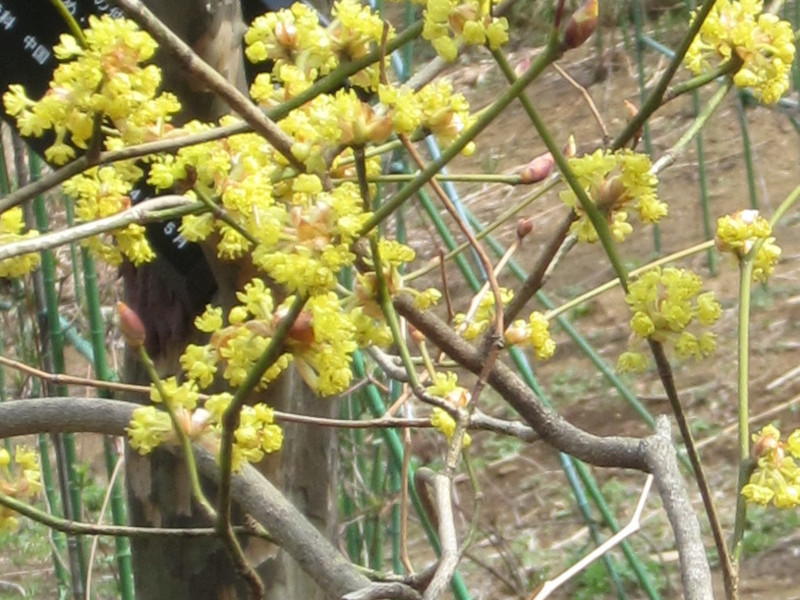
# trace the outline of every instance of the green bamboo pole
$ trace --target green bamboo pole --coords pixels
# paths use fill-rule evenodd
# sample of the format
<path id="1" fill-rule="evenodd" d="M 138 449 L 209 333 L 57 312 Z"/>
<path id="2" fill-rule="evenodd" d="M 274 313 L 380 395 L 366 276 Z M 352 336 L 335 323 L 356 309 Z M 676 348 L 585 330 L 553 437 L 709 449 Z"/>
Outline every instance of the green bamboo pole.
<path id="1" fill-rule="evenodd" d="M 107 363 L 105 349 L 105 329 L 100 307 L 99 293 L 96 270 L 93 258 L 86 248 L 81 248 L 81 259 L 83 266 L 83 279 L 85 286 L 85 293 L 94 363 L 95 376 L 102 381 L 112 381 L 116 379 Z M 127 538 L 118 535 L 115 539 L 115 557 L 118 569 L 120 597 L 124 600 L 135 600 L 134 580 L 130 542 Z M 127 513 L 122 485 L 118 478 L 111 482 L 110 504 L 113 525 L 125 525 L 127 521 Z M 110 478 L 115 469 L 117 458 L 112 436 L 104 436 L 103 440 L 104 456 L 107 472 Z M 100 390 L 101 397 L 112 397 L 111 393 L 105 390 Z"/>
<path id="2" fill-rule="evenodd" d="M 40 433 L 37 437 L 37 443 L 39 451 L 43 488 L 46 499 L 51 512 L 56 515 L 63 515 L 63 511 L 57 490 L 50 457 L 50 444 L 48 436 Z M 69 596 L 70 582 L 70 575 L 64 564 L 62 556 L 68 551 L 66 535 L 60 532 L 51 530 L 50 534 L 53 540 L 53 546 L 51 555 L 58 588 L 59 599 L 64 600 Z M 39 380 L 34 380 L 32 388 L 34 394 L 38 396 L 41 392 L 41 386 Z"/>
<path id="3" fill-rule="evenodd" d="M 59 311 L 58 297 L 56 289 L 55 260 L 52 251 L 43 251 L 41 259 L 41 286 L 35 286 L 37 293 L 41 290 L 45 298 L 38 300 L 44 321 L 40 331 L 48 343 L 49 349 L 44 356 L 45 366 L 55 373 L 65 373 L 64 354 L 64 337 L 58 317 Z M 73 434 L 57 434 L 52 437 L 55 444 L 64 513 L 66 519 L 79 520 L 81 512 L 81 492 L 75 468 L 77 460 Z M 72 576 L 72 590 L 76 600 L 83 600 L 85 587 L 86 559 L 82 536 L 67 536 Z M 43 233 L 49 230 L 49 220 L 43 196 L 39 195 L 34 200 L 34 211 L 37 228 Z M 39 179 L 42 164 L 33 153 L 29 153 L 29 166 L 32 179 Z M 53 386 L 55 394 L 66 395 L 68 390 L 62 385 Z"/>
<path id="4" fill-rule="evenodd" d="M 800 0 L 793 0 L 795 1 L 784 6 L 784 18 L 791 22 L 794 31 L 800 30 Z M 791 67 L 793 87 L 795 91 L 800 91 L 800 60 L 796 59 Z M 797 39 L 795 44 L 796 48 L 796 56 L 800 56 L 800 39 Z"/>
<path id="5" fill-rule="evenodd" d="M 361 551 L 363 547 L 363 541 L 357 517 L 358 513 L 358 506 L 346 484 L 340 486 L 340 503 L 345 522 L 349 523 L 345 526 L 345 539 L 348 556 L 352 562 L 363 565 Z M 347 398 L 345 403 L 343 403 L 340 416 L 344 419 L 357 420 L 362 412 L 358 409 L 360 394 L 350 394 Z M 355 440 L 356 430 L 339 432 L 340 448 L 355 457 L 358 447 Z M 345 482 L 351 482 L 355 486 L 356 479 L 354 475 L 353 462 L 348 460 L 343 466 Z"/>
<path id="6" fill-rule="evenodd" d="M 438 555 L 441 551 L 437 533 L 430 522 L 417 492 L 414 477 L 414 469 L 410 466 L 408 476 L 408 484 L 410 498 L 433 550 Z M 380 433 L 386 443 L 390 459 L 398 468 L 402 467 L 404 456 L 404 450 L 398 433 L 395 429 L 381 428 Z M 386 407 L 380 394 L 373 384 L 364 388 L 369 412 L 376 418 L 385 415 Z M 451 588 L 457 600 L 468 600 L 470 596 L 465 583 L 460 573 L 456 570 L 451 583 Z M 353 355 L 353 366 L 354 374 L 357 379 L 363 379 L 367 376 L 363 357 L 359 351 Z"/>
<path id="7" fill-rule="evenodd" d="M 368 537 L 368 547 L 369 567 L 376 571 L 381 571 L 383 567 L 383 528 L 380 521 L 380 508 L 376 500 L 383 497 L 386 484 L 386 470 L 383 466 L 382 444 L 373 442 L 373 454 L 371 463 L 370 486 L 371 497 L 369 499 L 367 521 L 371 527 Z"/>
<path id="8" fill-rule="evenodd" d="M 700 195 L 704 234 L 706 241 L 714 238 L 714 232 L 711 221 L 710 200 L 708 190 L 707 174 L 705 160 L 703 135 L 702 131 L 697 134 L 696 141 Z M 709 248 L 706 254 L 707 263 L 711 276 L 717 275 L 716 253 L 714 249 Z M 693 109 L 696 117 L 700 111 L 699 93 L 696 89 L 692 93 Z"/>
<path id="9" fill-rule="evenodd" d="M 73 266 L 72 273 L 76 304 L 80 307 L 84 307 L 84 288 L 81 281 L 81 277 L 82 269 L 79 261 L 79 257 L 76 243 L 72 242 L 69 247 L 71 262 Z M 65 196 L 64 199 L 65 212 L 68 226 L 71 227 L 75 224 L 74 203 L 72 198 Z"/>

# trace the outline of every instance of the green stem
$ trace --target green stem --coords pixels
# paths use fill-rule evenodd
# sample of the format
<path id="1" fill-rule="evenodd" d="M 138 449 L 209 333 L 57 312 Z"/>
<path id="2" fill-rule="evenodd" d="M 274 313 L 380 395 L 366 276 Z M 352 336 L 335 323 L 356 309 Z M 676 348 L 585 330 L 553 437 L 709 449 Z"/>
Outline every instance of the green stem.
<path id="1" fill-rule="evenodd" d="M 666 70 L 661 77 L 650 95 L 644 102 L 640 110 L 613 142 L 611 148 L 618 149 L 623 147 L 649 119 L 652 114 L 661 106 L 661 102 L 683 59 L 691 44 L 714 5 L 716 0 L 705 0 L 701 7 L 697 10 L 686 34 Z"/>
<path id="2" fill-rule="evenodd" d="M 673 86 L 666 95 L 664 99 L 665 103 L 683 94 L 697 89 L 711 82 L 720 77 L 735 73 L 742 65 L 742 59 L 735 53 L 733 57 L 726 62 L 708 71 Z"/>
<path id="3" fill-rule="evenodd" d="M 138 348 L 139 357 L 147 373 L 160 396 L 164 407 L 170 418 L 175 433 L 184 453 L 192 495 L 208 518 L 213 521 L 216 516 L 215 511 L 203 492 L 200 480 L 193 449 L 189 438 L 178 419 L 170 396 L 165 389 L 154 364 L 143 345 Z"/>
<path id="4" fill-rule="evenodd" d="M 747 506 L 745 499 L 741 492 L 749 477 L 750 467 L 749 410 L 749 356 L 750 346 L 749 335 L 750 313 L 750 300 L 753 266 L 752 253 L 740 260 L 739 304 L 738 325 L 738 432 L 739 472 L 737 488 L 737 496 L 732 545 L 732 559 L 737 567 L 741 556 Z"/>
<path id="5" fill-rule="evenodd" d="M 420 391 L 422 387 L 412 362 L 411 356 L 400 326 L 391 298 L 380 255 L 377 233 L 373 232 L 368 236 L 376 281 L 377 299 L 392 334 L 394 341 L 398 346 L 401 358 L 409 378 L 409 382 L 415 391 Z M 356 147 L 354 151 L 358 178 L 363 201 L 365 205 L 365 210 L 369 209 L 369 194 L 364 153 L 363 147 Z"/>
<path id="6" fill-rule="evenodd" d="M 652 169 L 654 173 L 658 173 L 665 168 L 673 163 L 676 158 L 694 137 L 702 131 L 710 117 L 719 106 L 727 93 L 733 85 L 733 81 L 729 77 L 715 92 L 690 126 L 672 148 L 655 162 Z"/>
<path id="7" fill-rule="evenodd" d="M 258 239 L 232 217 L 222 206 L 214 202 L 210 195 L 200 185 L 195 185 L 193 189 L 202 203 L 206 206 L 216 219 L 221 220 L 254 246 L 260 245 Z"/>
<path id="8" fill-rule="evenodd" d="M 246 400 L 259 384 L 263 375 L 275 362 L 280 356 L 284 348 L 284 343 L 292 326 L 305 305 L 307 297 L 297 296 L 286 314 L 278 323 L 269 344 L 263 353 L 250 369 L 245 379 L 239 387 L 222 417 L 222 430 L 220 444 L 220 482 L 218 502 L 217 527 L 227 532 L 230 528 L 232 460 L 234 434 L 239 424 L 241 408 Z"/>
<path id="9" fill-rule="evenodd" d="M 411 182 L 406 185 L 380 207 L 364 225 L 361 232 L 363 236 L 373 229 L 397 208 L 418 191 L 461 151 L 482 131 L 501 114 L 505 111 L 506 107 L 533 81 L 537 78 L 550 63 L 558 57 L 557 30 L 551 34 L 549 43 L 527 71 L 518 79 L 491 105 L 446 149 L 442 153 L 439 159 L 430 162 L 426 168 Z"/>
<path id="10" fill-rule="evenodd" d="M 494 174 L 466 173 L 458 174 L 438 174 L 431 179 L 438 181 L 460 182 L 465 183 L 484 183 L 505 184 L 514 186 L 521 185 L 521 177 L 518 175 Z M 372 183 L 379 182 L 385 183 L 406 182 L 414 180 L 416 174 L 408 173 L 410 174 L 386 174 L 372 177 L 368 177 L 368 182 Z M 342 178 L 332 178 L 332 183 L 349 182 L 357 181 L 355 177 L 346 177 Z"/>
<path id="11" fill-rule="evenodd" d="M 544 122 L 525 93 L 520 93 L 519 98 L 537 132 L 554 159 L 564 179 L 576 196 L 581 206 L 597 232 L 599 239 L 624 290 L 627 291 L 627 272 L 617 253 L 615 244 L 605 216 L 590 198 L 577 179 L 559 145 L 553 138 Z M 503 53 L 499 51 L 492 51 L 492 55 L 513 88 L 520 80 L 516 78 L 513 69 Z"/>
<path id="12" fill-rule="evenodd" d="M 51 3 L 57 11 L 66 24 L 68 28 L 77 41 L 80 46 L 85 48 L 87 44 L 86 38 L 82 29 L 72 14 L 62 0 L 50 0 Z"/>
<path id="13" fill-rule="evenodd" d="M 747 505 L 741 491 L 746 484 L 752 471 L 752 462 L 750 458 L 749 403 L 749 351 L 750 347 L 749 334 L 752 279 L 755 258 L 763 242 L 759 241 L 744 258 L 740 259 L 738 354 L 738 427 L 739 471 L 737 489 L 737 497 L 732 544 L 732 559 L 737 566 L 741 558 L 743 537 L 746 524 Z M 781 203 L 769 221 L 773 229 L 780 219 L 800 198 L 800 186 L 797 186 Z"/>

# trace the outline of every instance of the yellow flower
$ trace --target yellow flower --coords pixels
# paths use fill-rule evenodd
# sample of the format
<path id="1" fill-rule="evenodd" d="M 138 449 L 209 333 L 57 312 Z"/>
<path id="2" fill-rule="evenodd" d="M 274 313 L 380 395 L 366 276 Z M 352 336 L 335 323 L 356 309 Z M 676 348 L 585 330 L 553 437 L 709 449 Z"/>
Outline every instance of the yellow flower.
<path id="1" fill-rule="evenodd" d="M 752 277 L 754 281 L 766 281 L 771 274 L 781 255 L 781 248 L 774 243 L 775 238 L 771 236 L 772 230 L 768 221 L 759 215 L 758 211 L 753 209 L 746 209 L 719 218 L 717 224 L 717 233 L 715 239 L 716 246 L 720 251 L 729 252 L 741 259 L 745 258 L 756 245 L 761 242 L 754 260 Z"/>
<path id="2" fill-rule="evenodd" d="M 752 89 L 756 97 L 765 104 L 772 104 L 778 101 L 789 87 L 789 75 L 795 52 L 795 42 L 791 24 L 772 14 L 763 13 L 763 2 L 759 0 L 718 0 L 707 17 L 684 58 L 684 63 L 695 75 L 711 69 L 715 64 L 730 60 L 734 53 L 742 63 L 734 76 L 734 83 L 739 87 L 748 87 Z"/>
<path id="3" fill-rule="evenodd" d="M 647 356 L 640 352 L 635 352 L 627 351 L 622 353 L 618 359 L 616 367 L 617 371 L 621 373 L 629 372 L 638 373 L 643 372 L 649 365 L 649 360 Z"/>
<path id="4" fill-rule="evenodd" d="M 240 416 L 240 425 L 234 433 L 233 469 L 236 471 L 240 470 L 244 460 L 254 463 L 260 461 L 264 455 L 280 450 L 283 439 L 283 433 L 280 427 L 274 424 L 273 410 L 261 402 L 253 406 L 243 406 Z"/>
<path id="5" fill-rule="evenodd" d="M 155 403 L 167 402 L 173 408 L 183 408 L 187 410 L 192 410 L 196 407 L 198 396 L 197 384 L 193 381 L 188 381 L 178 384 L 176 377 L 173 376 L 160 382 L 166 398 L 159 392 L 158 388 L 155 384 L 151 384 L 150 399 Z"/>
<path id="6" fill-rule="evenodd" d="M 189 344 L 180 358 L 180 364 L 189 379 L 195 382 L 200 389 L 205 389 L 213 382 L 217 369 L 216 365 L 218 358 L 216 351 L 209 346 L 202 346 L 193 344 Z"/>
<path id="7" fill-rule="evenodd" d="M 698 360 L 714 353 L 716 345 L 713 333 L 688 331 L 690 327 L 696 329 L 695 322 L 704 327 L 712 325 L 721 316 L 721 309 L 712 292 L 700 293 L 702 282 L 700 277 L 688 270 L 672 268 L 662 269 L 657 267 L 640 275 L 638 279 L 630 284 L 626 300 L 633 314 L 629 325 L 635 336 L 630 343 L 636 346 L 637 340 L 650 339 L 673 345 L 678 356 L 683 358 L 692 357 Z M 635 350 L 623 354 L 618 361 L 618 371 L 642 371 L 648 364 L 646 358 Z"/>
<path id="8" fill-rule="evenodd" d="M 612 152 L 598 149 L 592 154 L 569 159 L 569 165 L 584 190 L 590 198 L 606 216 L 611 231 L 617 241 L 624 241 L 632 231 L 632 226 L 627 222 L 628 216 L 627 209 L 630 205 L 636 210 L 640 221 L 647 223 L 657 223 L 668 213 L 667 205 L 658 199 L 656 191 L 657 177 L 651 173 L 650 157 L 627 150 Z M 593 242 L 598 240 L 597 233 L 582 208 L 574 192 L 569 189 L 560 193 L 561 200 L 569 207 L 573 208 L 579 217 L 572 225 L 570 230 L 580 241 Z"/>
<path id="9" fill-rule="evenodd" d="M 215 332 L 221 329 L 223 324 L 222 319 L 222 309 L 219 307 L 214 307 L 210 305 L 207 305 L 204 313 L 195 318 L 194 324 L 197 329 L 202 332 L 211 333 Z"/>
<path id="10" fill-rule="evenodd" d="M 480 0 L 427 0 L 424 15 L 423 38 L 430 41 L 437 53 L 447 61 L 453 61 L 457 57 L 459 44 L 476 45 L 487 45 L 495 51 L 508 41 L 508 21 L 503 17 L 495 17 L 490 14 L 491 3 Z"/>
<path id="11" fill-rule="evenodd" d="M 10 453 L 5 449 L 0 449 L 0 489 L 6 495 L 24 502 L 30 502 L 42 491 L 41 472 L 38 456 L 35 452 L 23 446 L 16 446 L 14 457 L 15 468 L 12 474 Z M 0 530 L 15 530 L 18 526 L 18 521 L 13 510 L 3 506 L 0 510 Z"/>
<path id="12" fill-rule="evenodd" d="M 144 406 L 136 408 L 133 412 L 131 421 L 126 429 L 131 447 L 141 454 L 147 454 L 164 442 L 172 437 L 172 424 L 169 416 L 166 412 L 159 410 L 153 406 Z"/>
<path id="13" fill-rule="evenodd" d="M 552 357 L 556 348 L 556 344 L 552 339 L 549 332 L 549 322 L 543 314 L 538 311 L 534 311 L 530 316 L 527 322 L 521 319 L 517 320 L 506 330 L 505 335 L 506 343 L 521 346 L 533 346 L 535 357 L 540 360 L 546 360 Z"/>
<path id="14" fill-rule="evenodd" d="M 141 143 L 163 134 L 171 118 L 181 107 L 172 93 L 158 93 L 162 73 L 156 66 L 142 64 L 153 56 L 156 48 L 155 41 L 132 21 L 125 19 L 115 19 L 106 15 L 102 17 L 90 16 L 89 27 L 85 32 L 86 48 L 81 47 L 73 37 L 65 34 L 54 48 L 54 54 L 62 62 L 55 70 L 48 90 L 39 101 L 29 100 L 20 86 L 12 86 L 4 96 L 5 107 L 15 118 L 22 134 L 39 137 L 51 129 L 55 135 L 55 141 L 45 152 L 46 159 L 61 165 L 75 156 L 75 148 L 86 149 L 94 134 L 96 118 L 103 129 L 107 147 Z"/>
<path id="15" fill-rule="evenodd" d="M 0 246 L 39 236 L 39 232 L 35 230 L 30 230 L 24 233 L 25 227 L 23 212 L 19 206 L 0 212 Z M 24 276 L 39 267 L 41 256 L 37 253 L 29 253 L 12 258 L 0 260 L 0 278 L 12 278 Z"/>
<path id="16" fill-rule="evenodd" d="M 748 484 L 744 486 L 741 493 L 748 502 L 764 505 L 771 503 L 777 508 L 793 508 L 800 505 L 800 467 L 796 462 L 800 430 L 793 431 L 786 443 L 781 441 L 780 431 L 772 425 L 767 425 L 752 436 L 753 445 L 751 453 L 757 465 L 750 477 Z"/>
<path id="17" fill-rule="evenodd" d="M 430 422 L 432 426 L 443 434 L 447 438 L 448 442 L 452 441 L 455 432 L 456 424 L 454 419 L 449 414 L 439 407 L 434 407 L 430 418 Z M 470 446 L 472 441 L 471 436 L 465 432 L 462 442 L 464 449 Z"/>

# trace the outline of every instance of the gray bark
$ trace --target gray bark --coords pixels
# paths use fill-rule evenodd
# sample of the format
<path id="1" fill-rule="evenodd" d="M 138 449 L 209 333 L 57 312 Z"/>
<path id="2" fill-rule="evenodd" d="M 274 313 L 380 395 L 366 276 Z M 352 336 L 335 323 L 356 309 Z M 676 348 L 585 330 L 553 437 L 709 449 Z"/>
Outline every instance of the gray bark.
<path id="1" fill-rule="evenodd" d="M 217 261 L 212 249 L 204 249 L 217 290 L 215 297 L 209 299 L 207 281 L 197 280 L 197 275 L 178 273 L 163 261 L 127 273 L 129 303 L 145 319 L 150 346 L 164 375 L 178 373 L 177 359 L 192 335 L 192 319 L 209 300 L 229 307 L 234 295 L 239 265 Z M 138 600 L 215 600 L 245 597 L 245 588 L 237 578 L 227 554 L 217 539 L 165 540 L 131 540 Z M 278 456 L 267 459 L 263 471 L 329 540 L 334 534 L 336 509 L 335 494 L 335 433 L 329 428 L 312 432 L 292 425 L 285 427 L 284 447 Z M 205 60 L 241 89 L 245 87 L 241 40 L 244 29 L 238 0 L 208 2 L 201 0 L 152 0 L 145 2 L 154 13 L 185 40 Z M 143 526 L 182 527 L 208 526 L 192 500 L 182 460 L 169 452 L 159 450 L 146 457 L 128 451 L 127 472 L 131 524 Z M 324 592 L 281 551 L 271 545 L 249 541 L 244 550 L 265 580 L 268 598 L 278 600 L 297 598 L 312 600 L 324 598 Z M 157 58 L 164 71 L 164 86 L 177 94 L 185 108 L 181 118 L 211 120 L 226 112 L 226 106 L 186 77 L 185 73 L 162 48 Z M 292 373 L 288 373 L 256 401 L 264 401 L 279 410 L 332 417 L 336 404 L 318 398 Z M 145 381 L 139 365 L 129 360 L 127 371 L 129 381 Z M 209 483 L 207 493 L 213 502 L 216 487 Z"/>

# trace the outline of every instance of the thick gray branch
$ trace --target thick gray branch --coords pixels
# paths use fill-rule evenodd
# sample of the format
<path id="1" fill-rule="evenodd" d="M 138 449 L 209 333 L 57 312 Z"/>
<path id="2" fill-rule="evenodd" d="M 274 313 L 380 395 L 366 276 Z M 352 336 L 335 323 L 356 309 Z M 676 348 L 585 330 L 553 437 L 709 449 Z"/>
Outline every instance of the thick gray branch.
<path id="1" fill-rule="evenodd" d="M 688 600 L 703 600 L 713 598 L 712 580 L 703 543 L 701 529 L 687 491 L 685 481 L 681 476 L 675 449 L 672 443 L 669 418 L 662 415 L 656 419 L 656 433 L 644 440 L 647 462 L 659 490 L 663 505 L 674 531 L 679 555 L 684 596 Z"/>
<path id="2" fill-rule="evenodd" d="M 489 373 L 488 382 L 548 444 L 559 450 L 596 466 L 631 468 L 653 474 L 674 532 L 680 556 L 685 596 L 693 600 L 707 600 L 713 598 L 710 570 L 703 543 L 697 516 L 691 505 L 685 483 L 680 474 L 674 447 L 669 436 L 669 421 L 661 416 L 656 434 L 640 439 L 614 436 L 604 437 L 591 434 L 571 424 L 542 404 L 533 392 L 511 369 L 498 361 Z M 482 373 L 484 359 L 480 352 L 469 343 L 454 335 L 450 327 L 430 312 L 424 313 L 415 309 L 410 301 L 402 297 L 394 299 L 396 310 L 429 339 L 459 364 L 476 374 Z"/>
<path id="3" fill-rule="evenodd" d="M 266 529 L 277 544 L 284 548 L 315 581 L 320 587 L 333 596 L 340 597 L 369 586 L 369 580 L 355 569 L 305 518 L 279 491 L 253 468 L 247 467 L 233 478 L 233 496 L 240 506 Z M 9 401 L 0 405 L 0 438 L 46 432 L 87 432 L 118 436 L 125 435 L 125 430 L 137 405 L 114 400 L 66 397 Z M 214 457 L 208 452 L 196 446 L 198 468 L 206 477 L 217 478 L 219 473 Z"/>
<path id="4" fill-rule="evenodd" d="M 498 360 L 489 373 L 488 382 L 549 445 L 595 466 L 631 468 L 643 471 L 649 471 L 639 439 L 617 436 L 596 436 L 576 427 L 542 404 L 530 388 L 509 368 Z M 414 308 L 411 300 L 401 296 L 393 300 L 397 311 L 454 360 L 475 374 L 480 374 L 484 367 L 485 357 L 473 346 L 453 333 L 451 328 L 432 313 L 419 311 Z"/>

